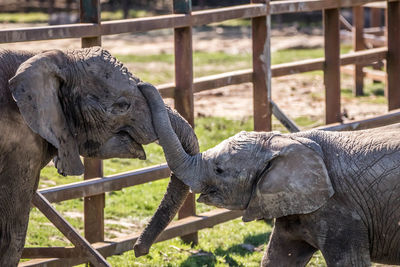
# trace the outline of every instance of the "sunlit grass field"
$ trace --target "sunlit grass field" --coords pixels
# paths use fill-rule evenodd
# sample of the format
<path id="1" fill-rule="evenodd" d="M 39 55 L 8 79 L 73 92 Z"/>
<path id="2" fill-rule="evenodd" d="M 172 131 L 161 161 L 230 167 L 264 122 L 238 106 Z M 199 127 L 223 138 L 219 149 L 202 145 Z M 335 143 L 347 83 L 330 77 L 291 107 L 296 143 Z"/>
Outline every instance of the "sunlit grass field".
<path id="1" fill-rule="evenodd" d="M 139 258 L 135 258 L 133 252 L 129 252 L 108 258 L 112 266 L 244 266 L 259 266 L 272 226 L 262 221 L 243 223 L 240 218 L 199 232 L 199 244 L 193 247 L 184 243 L 178 238 L 155 244 L 152 248 L 149 255 Z M 157 207 L 166 189 L 168 178 L 106 194 L 105 219 L 105 231 L 106 239 L 114 238 L 126 234 L 140 232 Z M 252 118 L 233 120 L 217 117 L 200 117 L 195 120 L 195 130 L 198 137 L 202 151 L 214 146 L 223 140 L 242 130 L 252 130 L 253 126 Z M 159 55 L 116 55 L 120 60 L 129 66 L 135 66 L 133 72 L 144 80 L 157 84 L 173 81 L 173 56 L 169 54 Z M 194 52 L 195 77 L 251 67 L 251 55 L 233 55 L 220 52 L 216 53 Z M 26 246 L 64 246 L 70 244 L 35 207 L 31 213 Z M 104 161 L 104 172 L 106 176 L 165 162 L 164 156 L 160 147 L 154 144 L 145 146 L 147 157 L 145 161 L 122 159 L 112 159 Z M 57 210 L 61 212 L 76 229 L 83 233 L 83 202 L 81 198 L 54 204 Z M 308 58 L 314 58 L 323 56 L 323 49 L 303 49 L 301 50 L 285 50 L 274 53 L 272 61 L 276 64 Z M 47 166 L 42 171 L 41 175 L 40 188 L 44 188 L 73 182 L 81 181 L 83 177 L 61 177 L 53 166 Z M 317 126 L 316 122 L 306 117 L 293 118 L 298 125 L 304 129 Z M 310 262 L 309 266 L 325 266 L 324 260 L 318 252 Z M 165 64 L 165 68 L 154 74 L 154 70 L 145 67 L 148 62 L 155 64 Z M 207 211 L 212 208 L 198 203 L 197 208 L 198 214 Z M 274 130 L 286 131 L 275 119 L 273 125 Z M 370 88 L 366 92 L 379 95 L 378 89 Z M 343 90 L 344 97 L 352 97 L 347 88 Z"/>

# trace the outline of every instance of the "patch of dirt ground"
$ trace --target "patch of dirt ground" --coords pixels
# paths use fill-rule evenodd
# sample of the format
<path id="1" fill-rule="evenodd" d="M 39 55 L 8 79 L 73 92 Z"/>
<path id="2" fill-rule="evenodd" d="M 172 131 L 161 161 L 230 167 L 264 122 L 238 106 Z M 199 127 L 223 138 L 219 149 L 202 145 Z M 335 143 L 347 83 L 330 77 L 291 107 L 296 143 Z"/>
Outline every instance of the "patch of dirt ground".
<path id="1" fill-rule="evenodd" d="M 294 75 L 272 79 L 272 99 L 290 118 L 303 117 L 307 117 L 319 124 L 323 123 L 324 119 L 325 105 L 323 78 L 321 75 L 313 75 Z M 235 119 L 239 119 L 253 115 L 253 95 L 251 82 L 246 84 L 236 85 L 200 93 L 195 96 L 195 114 L 198 116 L 222 116 Z M 341 111 L 343 115 L 343 121 L 367 118 L 387 112 L 387 106 L 382 103 L 373 103 L 375 97 L 371 97 L 370 101 L 362 101 L 358 98 L 342 98 L 341 103 Z M 348 77 L 343 79 L 342 83 L 342 87 L 349 85 L 345 88 L 352 88 L 352 79 Z"/>

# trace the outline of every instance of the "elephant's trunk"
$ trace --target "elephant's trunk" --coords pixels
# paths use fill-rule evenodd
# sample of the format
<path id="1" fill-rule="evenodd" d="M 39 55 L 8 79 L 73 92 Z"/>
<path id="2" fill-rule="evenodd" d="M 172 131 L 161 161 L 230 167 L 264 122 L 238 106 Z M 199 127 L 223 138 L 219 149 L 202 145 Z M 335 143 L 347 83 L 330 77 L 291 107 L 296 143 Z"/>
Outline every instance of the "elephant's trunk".
<path id="1" fill-rule="evenodd" d="M 172 175 L 171 179 L 166 192 L 157 210 L 135 244 L 134 249 L 136 257 L 148 254 L 149 250 L 151 246 L 160 234 L 172 220 L 185 200 L 189 192 L 189 187 Z M 179 139 L 185 151 L 193 156 L 199 152 L 199 148 L 197 138 L 193 130 L 187 122 L 176 112 L 167 107 L 167 111 L 169 116 L 169 120 Z"/>
<path id="2" fill-rule="evenodd" d="M 141 86 L 142 93 L 146 98 L 152 114 L 153 125 L 159 139 L 158 138 L 160 144 L 163 148 L 168 165 L 173 173 L 182 181 L 191 188 L 193 192 L 197 193 L 201 192 L 203 178 L 199 177 L 201 173 L 203 177 L 204 162 L 201 154 L 191 155 L 187 154 L 180 141 L 172 126 L 168 117 L 168 110 L 165 109 L 165 105 L 160 94 L 156 88 L 150 84 L 146 84 Z"/>

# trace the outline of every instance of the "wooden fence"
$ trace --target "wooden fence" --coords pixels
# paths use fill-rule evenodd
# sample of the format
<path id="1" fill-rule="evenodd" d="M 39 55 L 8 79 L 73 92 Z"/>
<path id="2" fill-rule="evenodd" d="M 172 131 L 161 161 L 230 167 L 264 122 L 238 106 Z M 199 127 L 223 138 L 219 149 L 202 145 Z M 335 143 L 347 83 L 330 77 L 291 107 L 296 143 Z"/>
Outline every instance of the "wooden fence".
<path id="1" fill-rule="evenodd" d="M 400 121 L 400 112 L 393 110 L 400 107 L 400 2 L 396 0 L 387 1 L 387 47 L 368 49 L 340 55 L 340 40 L 339 8 L 355 7 L 375 2 L 371 0 L 302 0 L 274 1 L 252 0 L 251 4 L 192 12 L 189 0 L 173 0 L 174 14 L 146 18 L 101 22 L 100 15 L 99 0 L 80 0 L 81 23 L 77 24 L 5 30 L 0 30 L 0 43 L 4 43 L 69 38 L 82 38 L 82 48 L 101 44 L 101 35 L 142 32 L 167 28 L 174 28 L 175 41 L 175 83 L 158 87 L 163 97 L 174 97 L 176 109 L 192 124 L 194 120 L 193 103 L 193 94 L 199 92 L 229 85 L 252 82 L 254 86 L 254 130 L 271 131 L 271 117 L 273 113 L 290 131 L 297 131 L 298 127 L 287 117 L 271 99 L 271 78 L 317 70 L 323 70 L 326 96 L 326 116 L 327 130 L 344 130 L 374 127 Z M 109 266 L 104 257 L 122 253 L 131 249 L 138 236 L 135 234 L 111 240 L 104 241 L 104 193 L 168 177 L 170 173 L 166 164 L 107 177 L 103 177 L 101 161 L 85 159 L 85 181 L 41 190 L 34 197 L 34 203 L 50 220 L 76 247 L 24 248 L 23 257 L 34 259 L 20 264 L 22 266 L 59 266 L 80 264 L 88 261 L 99 266 Z M 193 79 L 192 42 L 192 27 L 237 18 L 252 18 L 253 68 L 216 75 Z M 325 38 L 325 57 L 270 66 L 270 37 L 271 15 L 276 14 L 316 11 L 322 9 Z M 341 117 L 340 92 L 340 67 L 347 65 L 365 65 L 386 59 L 388 109 L 391 110 L 388 114 L 367 120 L 353 122 L 348 124 L 340 124 Z M 197 231 L 241 216 L 241 212 L 218 209 L 196 216 L 194 197 L 192 194 L 180 212 L 179 220 L 173 223 L 165 230 L 157 241 L 161 241 L 183 235 L 186 241 L 197 241 Z M 85 239 L 71 227 L 49 203 L 84 197 L 84 213 Z"/>

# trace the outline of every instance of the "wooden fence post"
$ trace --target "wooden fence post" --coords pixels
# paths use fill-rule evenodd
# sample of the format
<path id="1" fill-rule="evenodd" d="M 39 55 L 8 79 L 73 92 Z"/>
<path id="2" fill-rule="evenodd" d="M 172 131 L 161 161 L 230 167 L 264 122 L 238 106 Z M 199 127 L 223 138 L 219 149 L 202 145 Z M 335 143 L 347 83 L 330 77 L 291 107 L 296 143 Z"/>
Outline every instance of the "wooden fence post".
<path id="1" fill-rule="evenodd" d="M 381 27 L 381 10 L 380 8 L 376 8 L 372 7 L 371 9 L 370 7 L 370 27 Z"/>
<path id="2" fill-rule="evenodd" d="M 105 195 L 104 193 L 98 195 L 84 198 L 84 224 L 85 238 L 91 243 L 104 241 L 104 217 Z M 81 22 L 92 23 L 101 23 L 100 14 L 100 5 L 99 0 L 80 0 L 80 16 Z M 102 161 L 98 160 L 85 158 L 84 161 L 85 170 L 84 179 L 90 179 L 96 177 L 103 177 L 103 170 Z M 83 48 L 94 46 L 101 46 L 101 36 L 95 36 L 97 37 L 82 38 L 81 43 Z"/>
<path id="3" fill-rule="evenodd" d="M 193 94 L 193 69 L 192 46 L 192 27 L 174 28 L 175 63 L 175 81 L 176 85 L 174 98 L 176 110 L 194 127 L 194 117 Z M 196 214 L 195 194 L 190 193 L 180 210 L 178 216 L 179 219 L 194 215 Z M 192 7 L 191 0 L 173 0 L 173 9 L 174 13 L 190 15 Z M 197 232 L 192 234 L 186 235 L 181 237 L 183 241 L 196 244 L 198 243 L 198 236 Z"/>
<path id="4" fill-rule="evenodd" d="M 340 44 L 339 9 L 327 9 L 323 11 L 324 31 L 324 38 L 325 46 L 324 44 L 325 53 L 324 76 L 326 110 L 325 119 L 325 123 L 328 124 L 342 121 L 341 120 L 340 103 Z"/>
<path id="5" fill-rule="evenodd" d="M 373 28 L 381 27 L 381 9 L 379 8 L 370 8 L 370 26 Z M 373 69 L 376 70 L 382 70 L 382 68 L 384 64 L 381 60 L 379 63 L 373 65 Z M 373 82 L 376 83 L 380 82 L 382 81 L 376 80 L 374 78 Z M 385 97 L 386 95 L 386 88 L 385 90 Z M 375 47 L 377 46 L 372 46 Z"/>
<path id="6" fill-rule="evenodd" d="M 100 11 L 100 0 L 80 0 L 80 21 L 83 23 L 95 23 L 100 24 L 101 22 Z M 101 46 L 101 36 L 97 36 L 93 37 L 81 38 L 81 44 L 82 48 L 84 48 L 94 46 Z"/>
<path id="7" fill-rule="evenodd" d="M 269 0 L 252 0 L 251 3 L 266 3 L 267 7 L 267 12 L 266 16 L 252 18 L 252 39 L 253 61 L 253 103 L 254 125 L 254 130 L 259 131 L 271 131 L 272 127 L 271 89 L 271 54 L 270 50 L 271 18 L 269 11 Z"/>
<path id="8" fill-rule="evenodd" d="M 400 41 L 400 1 L 387 1 L 387 43 L 388 47 L 387 62 L 387 85 L 388 107 L 389 111 L 400 107 Z"/>
<path id="9" fill-rule="evenodd" d="M 354 51 L 359 51 L 365 49 L 364 44 L 363 32 L 364 28 L 364 6 L 354 6 L 353 9 L 353 47 Z M 363 65 L 354 64 L 354 71 L 353 75 L 354 81 L 354 92 L 353 90 L 355 96 L 363 96 L 363 88 L 364 84 Z"/>

